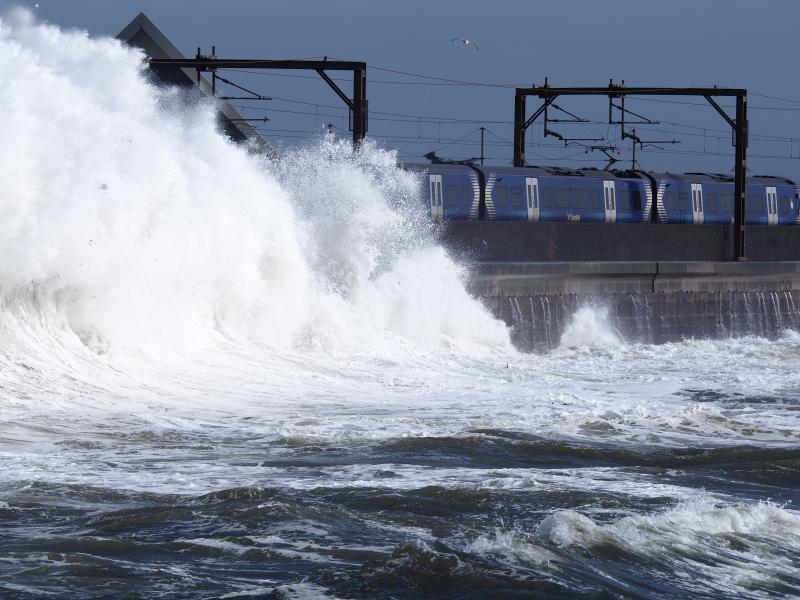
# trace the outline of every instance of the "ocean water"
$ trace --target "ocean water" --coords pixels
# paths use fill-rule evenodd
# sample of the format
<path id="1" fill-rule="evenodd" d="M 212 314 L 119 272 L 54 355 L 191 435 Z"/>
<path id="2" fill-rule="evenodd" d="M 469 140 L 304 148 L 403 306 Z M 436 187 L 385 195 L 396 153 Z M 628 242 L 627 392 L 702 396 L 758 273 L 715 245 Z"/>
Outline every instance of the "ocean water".
<path id="1" fill-rule="evenodd" d="M 0 597 L 325 598 L 765 598 L 800 596 L 800 334 L 787 329 L 777 340 L 747 337 L 651 345 L 621 338 L 596 308 L 579 308 L 553 351 L 523 354 L 512 346 L 507 328 L 464 291 L 470 264 L 446 255 L 425 212 L 414 176 L 396 170 L 394 154 L 369 145 L 357 154 L 332 138 L 269 160 L 249 154 L 216 133 L 213 107 L 185 94 L 150 86 L 139 54 L 112 41 L 37 23 L 25 12 L 10 12 L 0 20 L 0 102 L 5 110 L 0 193 Z"/>

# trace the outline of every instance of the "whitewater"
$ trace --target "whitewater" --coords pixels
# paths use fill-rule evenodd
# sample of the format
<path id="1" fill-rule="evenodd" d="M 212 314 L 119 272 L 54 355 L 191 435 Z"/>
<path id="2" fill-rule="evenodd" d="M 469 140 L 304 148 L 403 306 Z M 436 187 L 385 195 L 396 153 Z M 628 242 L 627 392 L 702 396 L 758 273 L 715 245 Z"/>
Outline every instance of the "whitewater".
<path id="1" fill-rule="evenodd" d="M 788 330 L 775 340 L 747 337 L 651 345 L 621 338 L 598 305 L 578 309 L 554 351 L 526 355 L 512 347 L 508 328 L 467 292 L 469 257 L 450 256 L 438 242 L 442 230 L 427 216 L 419 178 L 396 167 L 396 154 L 368 143 L 355 153 L 348 143 L 330 137 L 269 157 L 236 145 L 219 133 L 213 104 L 188 92 L 153 85 L 140 53 L 117 42 L 36 22 L 27 11 L 11 11 L 0 17 L 0 104 L 4 110 L 0 166 L 0 597 L 337 598 L 759 598 L 800 596 L 800 333 Z"/>

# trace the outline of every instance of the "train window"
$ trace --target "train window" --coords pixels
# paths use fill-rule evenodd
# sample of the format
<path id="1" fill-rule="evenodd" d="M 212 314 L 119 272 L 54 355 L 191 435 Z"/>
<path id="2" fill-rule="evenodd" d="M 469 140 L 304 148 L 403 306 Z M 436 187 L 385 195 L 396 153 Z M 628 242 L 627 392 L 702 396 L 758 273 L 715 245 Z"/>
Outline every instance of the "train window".
<path id="1" fill-rule="evenodd" d="M 766 208 L 763 196 L 759 194 L 755 194 L 752 198 L 753 198 L 753 209 L 755 213 L 760 214 L 766 214 Z"/>
<path id="2" fill-rule="evenodd" d="M 602 210 L 603 206 L 602 196 L 600 190 L 591 190 L 591 206 L 593 210 Z"/>
<path id="3" fill-rule="evenodd" d="M 542 204 L 542 208 L 552 208 L 554 203 L 553 195 L 553 189 L 547 188 L 543 190 Z"/>
<path id="4" fill-rule="evenodd" d="M 588 208 L 588 191 L 585 189 L 573 189 L 573 207 L 580 209 L 584 209 Z"/>
<path id="5" fill-rule="evenodd" d="M 470 209 L 472 205 L 474 197 L 474 189 L 470 186 L 461 186 L 461 204 L 464 209 Z"/>
<path id="6" fill-rule="evenodd" d="M 679 210 L 685 212 L 689 211 L 690 207 L 689 203 L 688 196 L 685 192 L 678 192 L 678 206 Z"/>
<path id="7" fill-rule="evenodd" d="M 617 192 L 617 210 L 629 211 L 631 208 L 630 193 L 628 189 L 622 188 Z"/>
<path id="8" fill-rule="evenodd" d="M 524 201 L 522 195 L 523 189 L 518 187 L 510 188 L 511 198 L 511 208 L 518 209 L 524 208 Z"/>
<path id="9" fill-rule="evenodd" d="M 494 202 L 496 207 L 503 208 L 507 208 L 509 204 L 509 191 L 508 187 L 503 186 L 499 186 L 494 188 Z"/>
<path id="10" fill-rule="evenodd" d="M 445 189 L 445 206 L 449 208 L 456 208 L 459 203 L 459 187 L 454 185 L 448 185 Z"/>
<path id="11" fill-rule="evenodd" d="M 666 210 L 674 211 L 676 209 L 676 205 L 675 192 L 669 191 L 665 193 L 663 201 Z"/>
<path id="12" fill-rule="evenodd" d="M 636 189 L 631 191 L 631 206 L 632 210 L 637 211 L 642 210 L 641 194 L 640 190 Z"/>
<path id="13" fill-rule="evenodd" d="M 719 206 L 718 197 L 716 193 L 707 193 L 705 196 L 706 212 L 716 212 L 719 210 Z"/>
<path id="14" fill-rule="evenodd" d="M 570 208 L 570 189 L 561 188 L 556 190 L 555 192 L 556 208 Z"/>
<path id="15" fill-rule="evenodd" d="M 720 194 L 720 210 L 724 212 L 732 212 L 734 208 L 734 194 Z"/>
<path id="16" fill-rule="evenodd" d="M 782 195 L 779 202 L 780 214 L 791 214 L 791 209 L 790 199 L 788 196 Z"/>

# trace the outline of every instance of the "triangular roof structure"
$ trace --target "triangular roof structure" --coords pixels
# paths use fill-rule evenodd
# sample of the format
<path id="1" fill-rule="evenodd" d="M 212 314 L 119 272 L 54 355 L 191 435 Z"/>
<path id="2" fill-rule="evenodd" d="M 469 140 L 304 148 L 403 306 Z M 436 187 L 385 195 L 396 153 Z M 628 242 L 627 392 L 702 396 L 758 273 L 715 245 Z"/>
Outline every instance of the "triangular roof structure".
<path id="1" fill-rule="evenodd" d="M 119 40 L 129 45 L 142 49 L 149 58 L 163 58 L 176 59 L 185 58 L 181 53 L 144 13 L 140 13 L 116 36 Z M 269 145 L 230 103 L 224 100 L 217 100 L 222 130 L 232 139 L 238 142 L 248 142 L 261 149 L 268 149 Z M 163 81 L 169 85 L 197 86 L 196 70 L 171 68 L 169 69 L 153 69 L 154 73 Z M 199 88 L 210 96 L 212 91 L 211 84 L 201 76 Z"/>

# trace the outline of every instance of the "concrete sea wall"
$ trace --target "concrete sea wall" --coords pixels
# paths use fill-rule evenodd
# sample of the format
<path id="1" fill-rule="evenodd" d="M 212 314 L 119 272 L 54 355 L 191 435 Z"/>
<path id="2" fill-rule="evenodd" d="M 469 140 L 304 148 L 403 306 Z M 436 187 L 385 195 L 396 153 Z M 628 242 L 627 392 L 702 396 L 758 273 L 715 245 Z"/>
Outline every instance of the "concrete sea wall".
<path id="1" fill-rule="evenodd" d="M 779 335 L 786 329 L 800 329 L 800 262 L 750 263 L 715 262 L 591 262 L 523 263 L 476 263 L 470 284 L 472 293 L 481 298 L 494 314 L 509 324 L 515 345 L 525 351 L 544 349 L 557 345 L 572 315 L 583 306 L 594 306 L 607 312 L 611 326 L 626 340 L 659 343 L 691 338 L 738 336 L 752 334 L 768 337 Z"/>
<path id="2" fill-rule="evenodd" d="M 606 310 L 612 327 L 626 339 L 656 343 L 692 338 L 752 335 L 774 337 L 786 329 L 800 329 L 800 227 L 747 227 L 746 235 L 747 262 L 730 262 L 732 231 L 729 226 L 452 221 L 443 224 L 442 239 L 451 252 L 474 265 L 470 284 L 472 293 L 481 298 L 492 311 L 510 325 L 516 346 L 526 351 L 556 346 L 572 315 L 583 306 L 592 305 Z"/>

